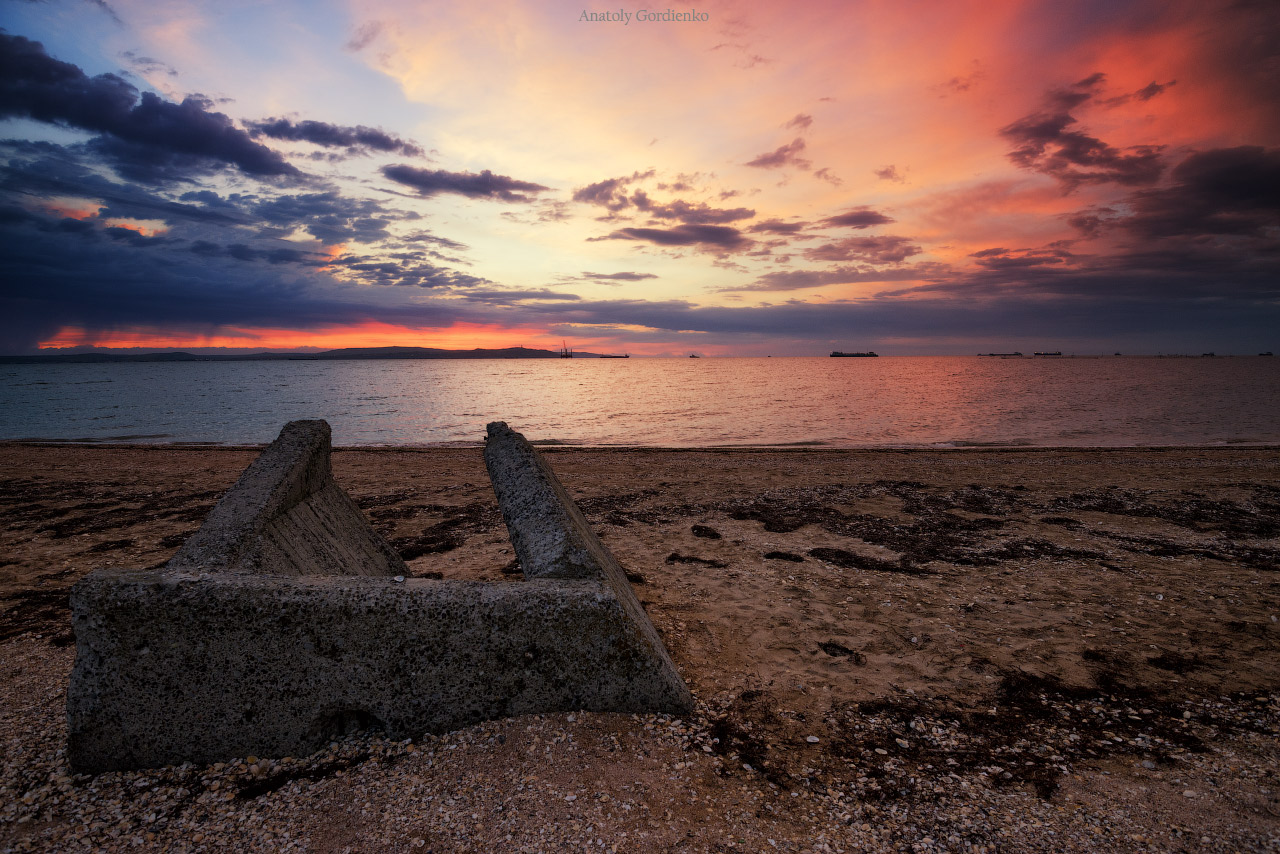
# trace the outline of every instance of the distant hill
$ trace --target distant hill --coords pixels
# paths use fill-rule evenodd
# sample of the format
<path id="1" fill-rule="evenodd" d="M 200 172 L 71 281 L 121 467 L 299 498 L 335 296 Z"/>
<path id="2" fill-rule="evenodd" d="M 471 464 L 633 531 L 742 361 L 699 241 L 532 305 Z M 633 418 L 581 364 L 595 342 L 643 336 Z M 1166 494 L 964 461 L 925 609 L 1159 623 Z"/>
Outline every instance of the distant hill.
<path id="1" fill-rule="evenodd" d="M 559 352 L 521 347 L 494 349 L 477 348 L 470 350 L 458 350 L 412 347 L 378 347 L 374 348 L 347 348 L 311 353 L 290 353 L 266 352 L 251 354 L 194 354 L 180 351 L 149 353 L 113 353 L 109 351 L 96 351 L 79 353 L 0 356 L 0 364 L 47 363 L 179 362 L 204 361 L 304 360 L 463 359 L 492 359 L 559 358 Z M 573 358 L 599 358 L 601 353 L 575 352 Z"/>

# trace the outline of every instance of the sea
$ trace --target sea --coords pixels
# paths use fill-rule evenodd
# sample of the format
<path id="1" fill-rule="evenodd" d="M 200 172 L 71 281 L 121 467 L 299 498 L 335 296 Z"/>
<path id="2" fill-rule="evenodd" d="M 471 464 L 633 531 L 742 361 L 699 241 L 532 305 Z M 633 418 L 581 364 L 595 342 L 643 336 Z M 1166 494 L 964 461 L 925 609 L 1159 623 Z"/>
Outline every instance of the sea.
<path id="1" fill-rule="evenodd" d="M 696 358 L 163 362 L 0 365 L 0 439 L 89 443 L 254 444 L 269 442 L 289 419 L 323 418 L 331 424 L 335 446 L 480 445 L 488 422 L 502 420 L 537 443 L 591 446 L 912 448 L 1197 446 L 1280 444 L 1280 359 L 1264 357 L 882 357 L 874 358 Z"/>

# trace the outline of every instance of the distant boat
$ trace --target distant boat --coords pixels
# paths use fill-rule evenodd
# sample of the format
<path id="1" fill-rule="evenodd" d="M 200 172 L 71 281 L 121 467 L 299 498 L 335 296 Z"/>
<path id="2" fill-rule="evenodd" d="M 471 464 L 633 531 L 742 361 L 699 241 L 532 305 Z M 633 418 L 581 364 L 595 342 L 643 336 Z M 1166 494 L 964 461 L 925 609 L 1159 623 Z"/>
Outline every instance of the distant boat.
<path id="1" fill-rule="evenodd" d="M 997 353 L 993 352 L 991 353 L 979 353 L 978 356 L 999 357 L 1020 357 L 1024 355 L 1020 352 L 1002 353 Z"/>
<path id="2" fill-rule="evenodd" d="M 1270 350 L 1265 352 L 1259 353 L 1260 356 L 1273 356 L 1273 354 Z"/>
<path id="3" fill-rule="evenodd" d="M 878 357 L 878 354 L 873 351 L 861 352 L 854 352 L 832 351 L 829 357 Z"/>
<path id="4" fill-rule="evenodd" d="M 700 358 L 699 355 L 695 354 L 691 354 L 690 353 L 689 358 Z"/>
<path id="5" fill-rule="evenodd" d="M 559 358 L 573 358 L 573 350 L 565 346 L 565 342 L 562 340 L 562 347 L 559 353 Z"/>
<path id="6" fill-rule="evenodd" d="M 1205 352 L 1207 353 L 1202 353 L 1202 357 L 1214 357 L 1216 354 L 1213 352 Z"/>
<path id="7" fill-rule="evenodd" d="M 607 359 L 622 359 L 629 358 L 629 354 L 601 354 L 598 358 Z"/>
<path id="8" fill-rule="evenodd" d="M 1063 352 L 1059 351 L 1054 351 L 1050 352 L 1034 352 L 1033 356 L 1061 356 Z"/>

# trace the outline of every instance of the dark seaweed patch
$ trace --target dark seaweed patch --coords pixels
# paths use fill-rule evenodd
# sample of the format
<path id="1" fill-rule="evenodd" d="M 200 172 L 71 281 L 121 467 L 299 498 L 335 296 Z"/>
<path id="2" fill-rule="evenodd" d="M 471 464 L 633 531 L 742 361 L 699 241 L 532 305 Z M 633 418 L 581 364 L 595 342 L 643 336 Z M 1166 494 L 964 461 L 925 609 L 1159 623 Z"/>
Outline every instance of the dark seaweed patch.
<path id="1" fill-rule="evenodd" d="M 35 632 L 47 637 L 54 646 L 67 646 L 74 640 L 70 628 L 69 590 L 65 588 L 43 588 L 16 592 L 8 601 L 8 607 L 0 613 L 0 641 L 30 632 Z"/>
<path id="2" fill-rule="evenodd" d="M 814 548 L 807 553 L 813 557 L 843 568 L 921 575 L 929 574 L 927 570 L 910 563 L 905 557 L 896 562 L 882 560 L 835 548 Z"/>
<path id="3" fill-rule="evenodd" d="M 726 562 L 718 560 L 680 554 L 679 552 L 672 552 L 664 561 L 668 564 L 698 564 L 716 568 L 723 568 L 729 566 Z"/>

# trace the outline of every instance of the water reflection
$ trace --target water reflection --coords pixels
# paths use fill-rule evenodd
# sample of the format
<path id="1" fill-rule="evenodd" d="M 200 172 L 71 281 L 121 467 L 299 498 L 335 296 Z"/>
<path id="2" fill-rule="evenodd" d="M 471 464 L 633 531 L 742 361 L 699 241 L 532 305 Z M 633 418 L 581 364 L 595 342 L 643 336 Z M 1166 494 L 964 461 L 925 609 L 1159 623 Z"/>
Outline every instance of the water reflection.
<path id="1" fill-rule="evenodd" d="M 505 420 L 533 439 L 579 444 L 673 446 L 755 445 L 914 446 L 999 444 L 1049 446 L 1280 442 L 1280 370 L 1275 359 L 1009 359 L 886 357 L 875 359 L 822 358 L 565 360 L 164 363 L 0 366 L 0 437 L 134 441 L 262 442 L 271 440 L 286 419 L 324 417 L 332 423 L 338 444 L 424 444 L 480 441 L 489 420 Z"/>

